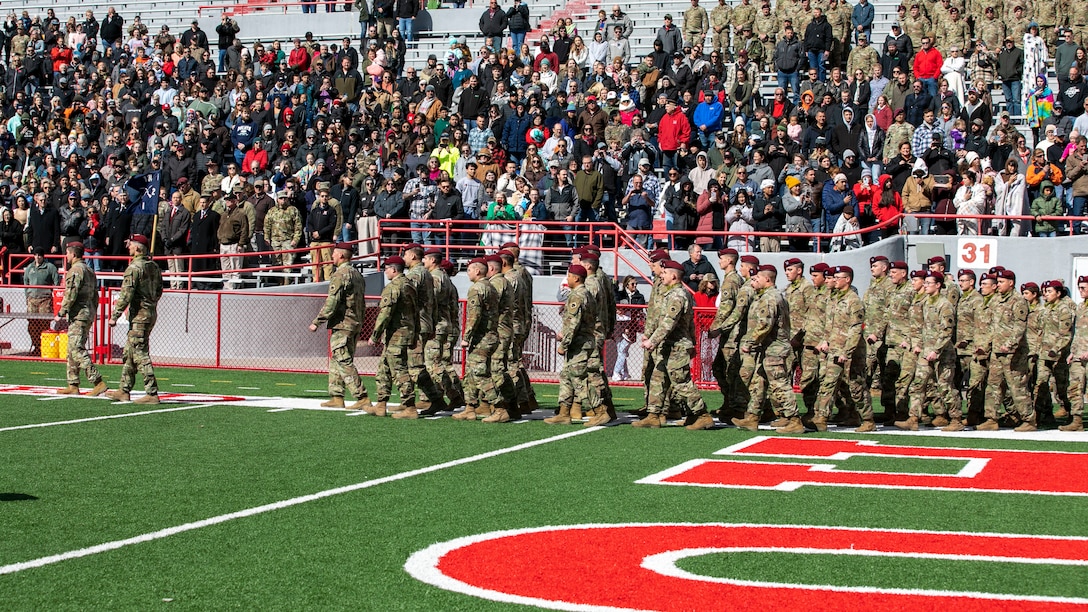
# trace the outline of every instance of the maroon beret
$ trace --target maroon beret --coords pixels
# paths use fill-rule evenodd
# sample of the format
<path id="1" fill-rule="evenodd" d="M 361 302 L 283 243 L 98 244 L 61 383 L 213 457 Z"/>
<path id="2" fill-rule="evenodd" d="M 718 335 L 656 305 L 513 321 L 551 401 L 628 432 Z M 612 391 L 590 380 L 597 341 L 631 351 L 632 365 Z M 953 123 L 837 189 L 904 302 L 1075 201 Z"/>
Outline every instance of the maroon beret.
<path id="1" fill-rule="evenodd" d="M 66 248 L 84 248 L 84 244 L 81 242 L 76 241 L 78 242 L 71 242 L 66 245 Z"/>
<path id="2" fill-rule="evenodd" d="M 651 262 L 657 262 L 669 259 L 670 257 L 668 252 L 664 249 L 656 249 L 649 254 Z"/>
<path id="3" fill-rule="evenodd" d="M 573 264 L 569 266 L 567 273 L 582 277 L 583 278 L 587 278 L 588 273 L 585 267 L 577 264 Z"/>
<path id="4" fill-rule="evenodd" d="M 943 285 L 945 280 L 945 275 L 940 272 L 932 271 L 928 273 L 928 278 L 932 278 L 936 280 Z"/>
<path id="5" fill-rule="evenodd" d="M 667 260 L 662 264 L 664 268 L 671 269 L 682 271 L 684 266 L 680 263 L 673 260 Z"/>
<path id="6" fill-rule="evenodd" d="M 486 266 L 486 259 L 482 257 L 477 257 L 475 258 L 474 258 L 469 261 L 469 265 L 476 264 L 482 264 Z"/>
<path id="7" fill-rule="evenodd" d="M 406 264 L 403 258 L 399 256 L 391 256 L 385 260 L 383 265 L 400 265 L 402 266 Z"/>
<path id="8" fill-rule="evenodd" d="M 135 234 L 130 236 L 129 241 L 138 243 L 148 247 L 149 244 L 149 239 L 145 236 L 141 234 Z"/>
<path id="9" fill-rule="evenodd" d="M 908 270 L 909 268 L 907 262 L 901 260 L 897 260 L 890 263 L 890 269 Z"/>
<path id="10" fill-rule="evenodd" d="M 745 255 L 740 258 L 740 262 L 744 263 L 759 266 L 760 262 L 757 256 L 751 255 Z"/>
<path id="11" fill-rule="evenodd" d="M 889 259 L 886 256 L 880 255 L 876 256 L 870 257 L 870 265 L 880 262 L 889 263 Z"/>
<path id="12" fill-rule="evenodd" d="M 849 266 L 838 266 L 834 268 L 834 274 L 842 273 L 850 274 L 852 278 L 854 274 L 853 269 Z"/>
<path id="13" fill-rule="evenodd" d="M 910 273 L 910 279 L 925 279 L 928 275 L 928 271 L 924 270 L 915 270 Z"/>
<path id="14" fill-rule="evenodd" d="M 600 257 L 599 253 L 596 253 L 588 250 L 584 250 L 580 257 L 583 260 L 595 261 L 599 261 Z"/>
<path id="15" fill-rule="evenodd" d="M 827 264 L 823 262 L 820 262 L 810 267 L 810 273 L 815 273 L 826 274 L 831 271 L 831 267 Z"/>
<path id="16" fill-rule="evenodd" d="M 354 247 L 350 244 L 345 242 L 341 242 L 335 244 L 333 248 L 336 249 L 345 250 L 350 252 L 354 250 Z"/>
<path id="17" fill-rule="evenodd" d="M 717 252 L 719 256 L 726 255 L 735 255 L 733 256 L 739 255 L 738 250 L 731 248 L 725 248 Z"/>
<path id="18" fill-rule="evenodd" d="M 1060 290 L 1064 288 L 1063 281 L 1054 279 L 1056 280 L 1049 280 L 1044 282 L 1041 287 L 1043 289 L 1050 288 L 1054 288 Z"/>
<path id="19" fill-rule="evenodd" d="M 996 275 L 988 272 L 987 273 L 983 273 L 980 278 L 980 283 L 981 281 L 990 280 L 996 280 Z"/>
<path id="20" fill-rule="evenodd" d="M 1040 293 L 1040 288 L 1036 283 L 1032 282 L 1028 282 L 1021 285 L 1020 290 L 1022 292 L 1026 290 L 1029 290 L 1036 294 Z M 1044 286 L 1049 286 L 1049 281 L 1045 283 L 1044 282 Z"/>
<path id="21" fill-rule="evenodd" d="M 775 266 L 770 264 L 764 264 L 759 266 L 758 271 L 763 272 L 763 271 L 776 272 L 777 270 Z"/>
<path id="22" fill-rule="evenodd" d="M 927 259 L 927 265 L 942 264 L 946 264 L 944 256 L 935 256 Z"/>
<path id="23" fill-rule="evenodd" d="M 443 259 L 439 265 L 442 269 L 448 272 L 454 270 L 454 265 L 451 261 L 447 259 Z"/>
<path id="24" fill-rule="evenodd" d="M 425 251 L 424 256 L 435 256 L 441 259 L 442 253 L 442 249 L 432 248 Z"/>
<path id="25" fill-rule="evenodd" d="M 599 255 L 601 252 L 600 248 L 595 245 L 589 244 L 581 249 L 585 252 L 591 252 L 595 253 Z"/>
<path id="26" fill-rule="evenodd" d="M 519 244 L 515 242 L 508 242 L 501 245 L 502 250 L 503 249 L 514 248 L 520 248 Z"/>
<path id="27" fill-rule="evenodd" d="M 1088 283 L 1088 276 L 1079 276 L 1078 279 L 1078 285 L 1082 283 Z"/>
<path id="28" fill-rule="evenodd" d="M 971 269 L 962 269 L 958 272 L 958 276 L 968 276 L 972 278 L 976 278 L 976 273 Z"/>
<path id="29" fill-rule="evenodd" d="M 512 252 L 503 248 L 496 253 L 496 255 L 500 256 L 500 257 L 504 255 L 512 257 L 514 256 Z"/>
<path id="30" fill-rule="evenodd" d="M 995 275 L 1002 271 L 1004 271 L 1006 268 L 1002 266 L 994 266 L 989 269 L 989 272 L 991 275 Z"/>
<path id="31" fill-rule="evenodd" d="M 783 264 L 783 269 L 785 269 L 794 266 L 803 266 L 803 262 L 798 258 L 790 258 L 785 260 Z"/>
<path id="32" fill-rule="evenodd" d="M 1010 270 L 1004 269 L 996 274 L 996 277 L 1000 279 L 1006 279 L 1015 281 L 1015 273 Z"/>
<path id="33" fill-rule="evenodd" d="M 489 264 L 493 262 L 501 264 L 501 257 L 496 254 L 492 254 L 487 256 L 482 259 Z"/>

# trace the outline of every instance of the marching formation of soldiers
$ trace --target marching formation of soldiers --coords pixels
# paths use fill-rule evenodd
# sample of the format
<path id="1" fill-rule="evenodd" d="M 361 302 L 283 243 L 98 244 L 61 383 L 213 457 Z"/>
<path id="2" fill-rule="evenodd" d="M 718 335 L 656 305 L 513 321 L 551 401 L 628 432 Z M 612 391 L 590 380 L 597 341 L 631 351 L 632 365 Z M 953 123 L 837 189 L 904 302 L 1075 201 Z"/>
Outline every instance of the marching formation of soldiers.
<path id="1" fill-rule="evenodd" d="M 687 430 L 711 429 L 716 423 L 692 377 L 699 333 L 718 340 L 712 371 L 724 398 L 717 419 L 754 432 L 765 421 L 780 433 L 826 431 L 830 423 L 868 433 L 878 429 L 871 394 L 878 389 L 884 426 L 908 430 L 932 427 L 954 433 L 970 426 L 985 431 L 1011 425 L 1018 432 L 1034 431 L 1039 424 L 1068 419 L 1062 431 L 1083 431 L 1083 399 L 1088 379 L 1088 306 L 1075 304 L 1061 281 L 1017 285 L 1014 272 L 997 266 L 977 279 L 974 270 L 946 273 L 944 257 L 934 257 L 925 270 L 910 271 L 906 263 L 879 256 L 870 259 L 870 286 L 862 297 L 853 289 L 854 269 L 818 263 L 808 269 L 797 257 L 784 261 L 785 289 L 777 288 L 779 269 L 729 248 L 717 252 L 723 276 L 717 309 L 707 329 L 697 330 L 694 295 L 682 281 L 685 269 L 664 250 L 651 252 L 653 282 L 643 330 L 645 405 L 633 427 L 655 429 L 684 414 Z M 374 404 L 350 382 L 358 401 L 350 407 L 385 416 L 394 380 L 403 399 L 393 418 L 411 419 L 453 409 L 453 419 L 506 423 L 538 408 L 521 356 L 532 322 L 532 277 L 518 264 L 518 245 L 509 242 L 496 254 L 470 261 L 466 270 L 471 281 L 462 334 L 457 292 L 450 279 L 454 265 L 415 243 L 382 264 L 387 280 L 370 344 L 384 344 Z M 567 273 L 568 286 L 557 350 L 565 359 L 560 375 L 557 413 L 543 420 L 549 424 L 571 424 L 587 415 L 586 426 L 604 425 L 616 419 L 603 353 L 616 324 L 616 300 L 612 280 L 599 269 L 600 250 L 590 245 L 574 251 Z M 343 407 L 343 388 L 361 321 L 362 300 L 346 299 L 363 288 L 345 291 L 340 276 L 351 250 L 342 253 L 325 308 L 314 323 L 332 322 L 339 307 L 350 329 L 332 338 L 333 360 L 345 366 L 330 368 L 330 406 Z M 463 382 L 453 365 L 453 350 L 460 340 L 467 368 Z M 798 380 L 806 414 L 802 419 L 793 380 Z M 1077 281 L 1081 296 L 1088 299 L 1088 276 Z"/>

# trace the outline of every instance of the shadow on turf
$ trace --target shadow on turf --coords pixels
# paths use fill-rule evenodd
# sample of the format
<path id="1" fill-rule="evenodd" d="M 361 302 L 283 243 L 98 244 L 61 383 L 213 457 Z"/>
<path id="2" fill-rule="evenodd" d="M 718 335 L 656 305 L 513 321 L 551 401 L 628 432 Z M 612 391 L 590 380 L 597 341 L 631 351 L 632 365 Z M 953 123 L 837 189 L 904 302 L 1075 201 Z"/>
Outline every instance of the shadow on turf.
<path id="1" fill-rule="evenodd" d="M 34 501 L 40 499 L 37 497 L 32 495 L 21 493 L 0 493 L 0 502 L 25 501 Z"/>

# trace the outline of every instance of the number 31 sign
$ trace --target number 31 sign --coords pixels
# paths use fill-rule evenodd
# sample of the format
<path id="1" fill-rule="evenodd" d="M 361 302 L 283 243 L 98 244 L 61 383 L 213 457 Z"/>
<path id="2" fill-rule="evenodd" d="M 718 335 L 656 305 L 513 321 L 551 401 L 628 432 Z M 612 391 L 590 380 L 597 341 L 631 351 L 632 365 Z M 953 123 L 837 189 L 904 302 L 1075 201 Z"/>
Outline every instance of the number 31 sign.
<path id="1" fill-rule="evenodd" d="M 957 268 L 987 269 L 995 265 L 997 260 L 997 240 L 990 238 L 962 238 L 958 240 L 957 257 Z"/>

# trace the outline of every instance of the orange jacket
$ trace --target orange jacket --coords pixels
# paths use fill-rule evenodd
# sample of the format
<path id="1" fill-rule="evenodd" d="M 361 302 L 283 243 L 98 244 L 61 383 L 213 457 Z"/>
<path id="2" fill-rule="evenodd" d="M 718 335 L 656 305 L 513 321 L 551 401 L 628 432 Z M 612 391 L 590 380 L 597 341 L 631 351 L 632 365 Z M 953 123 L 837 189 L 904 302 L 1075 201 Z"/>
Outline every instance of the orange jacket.
<path id="1" fill-rule="evenodd" d="M 1027 166 L 1026 175 L 1026 183 L 1033 188 L 1037 188 L 1045 180 L 1049 180 L 1056 185 L 1060 185 L 1063 181 L 1063 175 L 1061 170 L 1053 164 L 1046 164 L 1042 166 L 1038 166 L 1034 163 Z"/>

